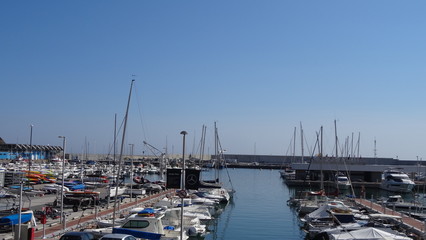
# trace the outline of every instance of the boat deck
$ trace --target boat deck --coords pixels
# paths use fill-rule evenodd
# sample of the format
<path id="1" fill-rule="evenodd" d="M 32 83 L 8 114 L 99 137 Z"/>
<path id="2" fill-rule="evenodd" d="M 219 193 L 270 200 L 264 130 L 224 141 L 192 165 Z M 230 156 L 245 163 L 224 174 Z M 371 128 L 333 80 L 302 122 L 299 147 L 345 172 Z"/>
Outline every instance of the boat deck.
<path id="1" fill-rule="evenodd" d="M 105 217 L 113 214 L 113 203 L 109 207 L 101 208 L 99 206 L 97 214 L 94 209 L 91 209 L 87 212 L 77 212 L 68 217 L 66 223 L 65 228 L 65 232 L 75 231 L 79 231 L 81 229 L 86 228 L 93 224 L 97 217 Z M 131 208 L 146 206 L 155 202 L 164 197 L 168 194 L 173 194 L 175 190 L 168 190 L 156 194 L 150 195 L 144 198 L 140 199 L 128 199 L 128 201 L 120 204 L 120 210 L 119 214 L 128 210 Z M 35 239 L 58 239 L 63 233 L 63 225 L 59 223 L 54 224 L 46 224 L 44 232 L 43 231 L 43 225 L 41 224 L 37 225 L 37 228 L 34 234 Z"/>
<path id="2" fill-rule="evenodd" d="M 356 203 L 361 205 L 368 209 L 372 210 L 379 213 L 397 216 L 402 217 L 402 221 L 405 227 L 405 228 L 414 233 L 417 235 L 422 237 L 422 239 L 426 239 L 426 222 L 423 222 L 416 219 L 407 215 L 394 210 L 384 206 L 378 204 L 370 200 L 357 198 L 355 201 Z"/>

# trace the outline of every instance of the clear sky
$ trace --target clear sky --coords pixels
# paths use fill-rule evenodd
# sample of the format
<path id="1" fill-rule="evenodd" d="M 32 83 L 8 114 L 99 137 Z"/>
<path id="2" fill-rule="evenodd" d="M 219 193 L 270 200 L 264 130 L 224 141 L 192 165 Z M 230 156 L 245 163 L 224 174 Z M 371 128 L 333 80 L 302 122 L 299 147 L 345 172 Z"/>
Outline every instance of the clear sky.
<path id="1" fill-rule="evenodd" d="M 82 153 L 87 139 L 90 153 L 108 152 L 113 142 L 114 118 L 115 113 L 120 124 L 124 116 L 131 79 L 136 79 L 131 101 L 125 150 L 129 149 L 128 144 L 135 144 L 134 154 L 142 154 L 144 140 L 161 150 L 167 147 L 169 153 L 182 153 L 182 130 L 187 130 L 186 153 L 196 152 L 203 124 L 207 126 L 206 153 L 213 154 L 213 125 L 216 121 L 222 146 L 228 153 L 280 155 L 292 153 L 289 149 L 295 126 L 297 130 L 296 154 L 300 154 L 299 124 L 302 123 L 305 136 L 305 156 L 313 147 L 319 127 L 324 126 L 324 154 L 334 154 L 334 120 L 337 120 L 337 130 L 341 152 L 347 138 L 356 143 L 360 134 L 360 155 L 374 157 L 374 138 L 377 143 L 377 156 L 407 159 L 426 158 L 426 120 L 425 115 L 426 91 L 426 1 L 287 1 L 283 0 L 169 1 L 110 1 L 106 0 L 44 1 L 19 1 L 5 0 L 0 2 L 0 60 L 1 100 L 0 136 L 8 143 L 29 143 L 31 123 L 33 126 L 33 144 L 62 145 L 59 135 L 66 136 L 68 152 Z"/>

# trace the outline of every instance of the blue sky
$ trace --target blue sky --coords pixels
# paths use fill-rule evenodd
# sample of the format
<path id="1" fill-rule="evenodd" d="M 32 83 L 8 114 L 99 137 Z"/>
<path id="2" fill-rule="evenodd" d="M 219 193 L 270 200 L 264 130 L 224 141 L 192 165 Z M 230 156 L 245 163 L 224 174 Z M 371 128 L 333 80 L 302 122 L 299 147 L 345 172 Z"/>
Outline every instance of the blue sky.
<path id="1" fill-rule="evenodd" d="M 2 105 L 0 137 L 9 143 L 29 143 L 30 124 L 33 124 L 33 144 L 62 145 L 58 135 L 66 135 L 69 152 L 82 153 L 86 138 L 89 143 L 89 152 L 108 152 L 113 141 L 114 113 L 120 122 L 124 115 L 131 78 L 136 80 L 131 103 L 126 144 L 135 143 L 135 155 L 144 151 L 142 140 L 162 149 L 167 146 L 169 153 L 182 153 L 182 129 L 187 131 L 187 153 L 195 152 L 201 137 L 202 124 L 207 125 L 206 153 L 213 154 L 213 123 L 217 122 L 222 146 L 228 153 L 281 155 L 290 153 L 288 149 L 295 127 L 302 123 L 306 139 L 305 154 L 313 147 L 319 127 L 324 126 L 324 154 L 334 154 L 334 120 L 337 120 L 338 136 L 342 149 L 346 137 L 361 135 L 359 152 L 363 156 L 374 156 L 374 139 L 376 139 L 378 157 L 398 157 L 404 159 L 426 158 L 425 88 L 426 32 L 425 2 L 419 1 L 197 1 L 0 1 L 0 70 Z M 296 144 L 296 154 L 300 154 L 300 144 Z"/>

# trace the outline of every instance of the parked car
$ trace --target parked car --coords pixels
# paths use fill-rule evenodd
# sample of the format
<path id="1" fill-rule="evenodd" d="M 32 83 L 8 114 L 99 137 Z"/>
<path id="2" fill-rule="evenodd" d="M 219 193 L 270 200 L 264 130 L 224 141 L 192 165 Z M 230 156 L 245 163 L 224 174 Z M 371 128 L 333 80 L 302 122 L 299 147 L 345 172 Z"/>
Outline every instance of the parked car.
<path id="1" fill-rule="evenodd" d="M 61 236 L 62 237 L 58 240 L 94 240 L 96 239 L 94 235 L 88 232 L 68 232 Z"/>
<path id="2" fill-rule="evenodd" d="M 136 238 L 130 235 L 124 234 L 112 233 L 114 234 L 107 234 L 103 236 L 103 237 L 99 239 L 101 240 L 136 240 Z"/>

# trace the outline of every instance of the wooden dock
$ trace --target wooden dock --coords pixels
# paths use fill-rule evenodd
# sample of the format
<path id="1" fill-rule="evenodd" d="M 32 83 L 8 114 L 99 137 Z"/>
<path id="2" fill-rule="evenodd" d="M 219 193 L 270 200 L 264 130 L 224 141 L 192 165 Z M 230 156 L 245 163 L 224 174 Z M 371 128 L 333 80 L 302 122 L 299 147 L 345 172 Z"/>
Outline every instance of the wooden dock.
<path id="1" fill-rule="evenodd" d="M 92 225 L 95 221 L 97 217 L 103 217 L 112 216 L 114 209 L 112 205 L 108 208 L 100 208 L 99 206 L 97 213 L 94 209 L 90 209 L 88 213 L 76 213 L 69 217 L 66 222 L 65 228 L 65 232 L 78 231 L 81 229 L 86 228 Z M 118 216 L 122 213 L 126 212 L 132 208 L 138 207 L 142 207 L 147 206 L 159 200 L 169 194 L 173 194 L 175 190 L 168 190 L 156 194 L 150 195 L 144 198 L 134 201 L 134 199 L 129 202 L 123 203 L 120 204 L 120 211 L 118 212 Z M 44 232 L 43 231 L 43 225 L 39 224 L 34 234 L 35 239 L 59 239 L 62 234 L 64 233 L 62 224 L 59 223 L 55 224 L 46 224 Z"/>
<path id="2" fill-rule="evenodd" d="M 419 239 L 426 239 L 426 223 L 399 212 L 384 206 L 378 204 L 370 200 L 357 198 L 355 201 L 357 204 L 361 205 L 366 208 L 375 212 L 401 217 L 405 229 L 409 232 L 411 232 L 420 237 Z"/>

